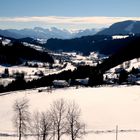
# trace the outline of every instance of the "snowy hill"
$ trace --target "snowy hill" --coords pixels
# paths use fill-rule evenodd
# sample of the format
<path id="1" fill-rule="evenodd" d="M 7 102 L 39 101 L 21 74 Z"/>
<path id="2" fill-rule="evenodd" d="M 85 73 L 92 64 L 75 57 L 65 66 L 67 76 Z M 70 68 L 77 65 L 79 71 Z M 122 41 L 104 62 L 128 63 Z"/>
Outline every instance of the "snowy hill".
<path id="1" fill-rule="evenodd" d="M 128 75 L 127 74 L 127 78 L 125 82 L 125 83 L 132 84 L 138 84 L 139 86 L 140 82 L 140 58 L 136 58 L 128 61 L 123 62 L 122 64 L 118 65 L 117 66 L 112 68 L 105 73 L 104 75 L 104 79 L 106 83 L 115 84 L 116 84 L 116 83 L 119 79 L 120 73 L 125 70 L 126 71 Z"/>
<path id="2" fill-rule="evenodd" d="M 0 64 L 5 64 L 3 65 L 7 64 L 16 65 L 21 64 L 25 61 L 34 60 L 38 61 L 45 62 L 53 63 L 54 61 L 52 57 L 40 46 L 34 45 L 35 44 L 31 44 L 24 42 L 20 42 L 16 40 L 13 40 L 5 38 L 0 37 Z"/>
<path id="3" fill-rule="evenodd" d="M 115 69 L 123 68 L 128 71 L 132 70 L 132 68 L 140 68 L 140 58 L 136 58 L 138 59 L 134 59 L 127 61 L 126 61 L 119 65 L 109 70 L 111 72 L 115 72 Z"/>
<path id="4" fill-rule="evenodd" d="M 62 98 L 68 101 L 74 101 L 80 106 L 82 113 L 82 120 L 87 124 L 86 131 L 90 131 L 90 133 L 86 135 L 81 139 L 86 140 L 110 140 L 115 139 L 115 128 L 118 124 L 119 128 L 118 134 L 119 140 L 133 140 L 131 139 L 139 140 L 140 136 L 140 122 L 139 120 L 140 116 L 140 112 L 138 108 L 140 104 L 139 92 L 140 88 L 139 86 L 132 86 L 128 87 L 124 86 L 120 86 L 118 87 L 112 87 L 90 88 L 83 88 L 75 89 L 74 87 L 69 89 L 52 90 L 51 93 L 46 90 L 39 93 L 37 89 L 33 90 L 29 90 L 17 92 L 12 92 L 1 94 L 0 99 L 0 107 L 1 105 L 0 112 L 0 133 L 6 133 L 11 134 L 15 133 L 14 129 L 12 124 L 13 110 L 12 106 L 15 100 L 20 98 L 25 97 L 29 100 L 30 108 L 30 112 L 32 113 L 37 110 L 40 111 L 45 111 L 49 108 L 51 103 L 55 100 Z M 17 137 L 0 137 L 1 140 L 17 140 Z M 36 140 L 32 137 L 28 137 L 27 140 Z M 62 139 L 66 140 L 70 138 L 64 136 Z"/>

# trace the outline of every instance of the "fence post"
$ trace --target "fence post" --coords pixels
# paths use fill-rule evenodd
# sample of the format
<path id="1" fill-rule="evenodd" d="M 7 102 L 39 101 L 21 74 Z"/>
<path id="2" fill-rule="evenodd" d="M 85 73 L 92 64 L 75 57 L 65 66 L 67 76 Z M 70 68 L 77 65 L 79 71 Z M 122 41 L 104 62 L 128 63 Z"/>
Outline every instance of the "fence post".
<path id="1" fill-rule="evenodd" d="M 118 124 L 116 127 L 116 140 L 118 140 Z"/>

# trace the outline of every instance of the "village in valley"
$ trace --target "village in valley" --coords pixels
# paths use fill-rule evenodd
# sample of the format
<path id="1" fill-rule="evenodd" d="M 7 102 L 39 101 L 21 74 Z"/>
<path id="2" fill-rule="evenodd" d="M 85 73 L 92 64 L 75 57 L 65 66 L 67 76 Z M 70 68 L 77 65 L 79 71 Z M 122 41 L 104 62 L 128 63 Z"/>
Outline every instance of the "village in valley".
<path id="1" fill-rule="evenodd" d="M 140 0 L 116 0 L 118 1 L 108 0 L 105 1 L 101 0 L 1 0 L 0 3 L 0 140 L 140 140 L 140 50 Z"/>

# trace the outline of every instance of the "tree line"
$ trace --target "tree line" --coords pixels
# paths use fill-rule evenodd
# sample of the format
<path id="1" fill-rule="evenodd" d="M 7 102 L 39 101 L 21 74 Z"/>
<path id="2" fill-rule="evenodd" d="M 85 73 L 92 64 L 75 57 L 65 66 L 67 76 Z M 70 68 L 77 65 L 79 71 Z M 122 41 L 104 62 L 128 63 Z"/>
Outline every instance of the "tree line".
<path id="1" fill-rule="evenodd" d="M 25 98 L 23 98 L 15 101 L 13 106 L 14 114 L 13 120 L 14 126 L 18 134 L 18 136 L 19 140 L 21 140 L 23 136 L 28 136 L 26 133 L 31 132 L 34 137 L 38 140 L 52 140 L 50 139 L 57 140 L 61 140 L 61 137 L 64 135 L 71 137 L 71 140 L 76 140 L 77 138 L 81 138 L 85 133 L 85 123 L 81 121 L 81 110 L 79 106 L 74 101 L 68 103 L 66 100 L 62 99 L 57 100 L 52 103 L 47 111 L 43 112 L 36 111 L 31 115 L 30 111 L 29 110 L 29 100 Z"/>
<path id="2" fill-rule="evenodd" d="M 15 80 L 14 80 L 6 86 L 0 85 L 0 93 L 4 92 L 20 90 L 36 88 L 38 87 L 51 86 L 53 85 L 53 80 L 64 80 L 69 81 L 70 78 L 71 80 L 71 86 L 75 85 L 75 79 L 80 79 L 89 77 L 90 78 L 89 82 L 89 86 L 94 86 L 103 84 L 103 73 L 98 70 L 95 70 L 98 68 L 91 66 L 79 66 L 78 68 L 73 71 L 69 70 L 61 72 L 57 74 L 55 74 L 44 76 L 38 79 L 34 79 L 31 81 L 26 81 L 24 78 L 24 76 L 20 77 Z"/>

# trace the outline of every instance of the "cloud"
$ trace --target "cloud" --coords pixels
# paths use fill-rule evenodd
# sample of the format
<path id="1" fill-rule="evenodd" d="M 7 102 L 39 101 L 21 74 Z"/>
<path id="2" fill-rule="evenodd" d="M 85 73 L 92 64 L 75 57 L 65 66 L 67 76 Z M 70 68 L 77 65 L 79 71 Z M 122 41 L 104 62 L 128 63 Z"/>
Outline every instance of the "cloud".
<path id="1" fill-rule="evenodd" d="M 0 22 L 17 22 L 21 23 L 30 22 L 36 22 L 48 24 L 92 24 L 105 25 L 109 25 L 116 22 L 127 20 L 139 20 L 140 22 L 140 17 L 103 17 L 105 16 L 97 17 L 70 17 L 54 16 L 49 16 L 43 17 L 35 16 L 33 17 L 0 17 Z"/>

